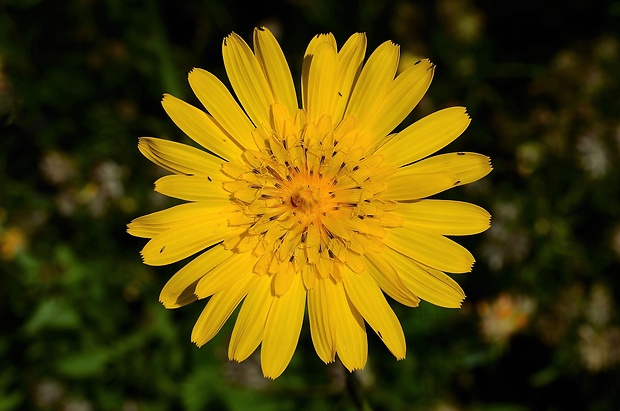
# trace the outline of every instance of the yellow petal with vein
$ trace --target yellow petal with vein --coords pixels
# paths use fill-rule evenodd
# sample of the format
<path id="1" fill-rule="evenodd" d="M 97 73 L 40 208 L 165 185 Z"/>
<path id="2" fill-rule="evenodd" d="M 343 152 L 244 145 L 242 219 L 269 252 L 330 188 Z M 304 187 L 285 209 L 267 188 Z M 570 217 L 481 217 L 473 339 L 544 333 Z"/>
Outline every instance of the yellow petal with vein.
<path id="1" fill-rule="evenodd" d="M 191 340 L 199 347 L 205 344 L 215 336 L 219 331 L 235 309 L 251 288 L 257 277 L 250 273 L 239 277 L 237 281 L 227 288 L 213 296 L 209 301 L 199 317 L 192 331 Z"/>
<path id="2" fill-rule="evenodd" d="M 277 273 L 274 275 L 272 287 L 272 291 L 274 295 L 279 297 L 285 294 L 289 289 L 296 277 L 301 276 L 295 272 L 292 262 L 287 262 L 278 264 L 280 265 Z"/>
<path id="3" fill-rule="evenodd" d="M 160 211 L 139 217 L 131 221 L 128 225 L 128 233 L 136 237 L 151 238 L 167 230 L 183 224 L 191 223 L 193 220 L 202 218 L 209 215 L 218 214 L 223 207 L 222 205 L 202 202 L 196 203 L 188 203 L 179 205 Z"/>
<path id="4" fill-rule="evenodd" d="M 235 142 L 228 134 L 223 131 L 211 116 L 199 109 L 169 94 L 165 94 L 162 101 L 162 105 L 167 113 L 176 125 L 187 135 L 197 143 L 219 156 L 225 159 L 237 158 L 242 151 L 242 147 Z"/>
<path id="5" fill-rule="evenodd" d="M 297 98 L 293 81 L 289 67 L 285 57 L 277 41 L 271 32 L 266 27 L 261 27 L 254 30 L 254 48 L 256 56 L 270 86 L 276 101 L 282 103 L 287 110 L 289 117 L 293 118 L 298 108 Z"/>
<path id="6" fill-rule="evenodd" d="M 330 285 L 333 298 L 331 302 L 331 310 L 333 310 L 334 328 L 336 335 L 336 348 L 338 356 L 345 367 L 350 371 L 364 368 L 367 360 L 368 348 L 367 339 L 363 317 L 361 315 L 346 295 L 342 281 L 334 283 L 330 282 L 325 282 L 326 287 Z"/>
<path id="7" fill-rule="evenodd" d="M 381 139 L 394 130 L 410 113 L 423 97 L 430 85 L 434 71 L 434 66 L 427 58 L 418 62 L 401 73 L 395 78 L 390 87 L 389 91 L 383 100 L 382 104 L 364 123 L 375 139 Z"/>
<path id="8" fill-rule="evenodd" d="M 274 298 L 270 293 L 271 279 L 269 276 L 262 276 L 257 278 L 244 301 L 241 308 L 232 333 L 228 351 L 229 359 L 241 362 L 251 355 L 262 341 L 266 320 Z"/>
<path id="9" fill-rule="evenodd" d="M 143 155 L 156 164 L 176 174 L 192 175 L 197 174 L 207 176 L 221 181 L 222 177 L 220 170 L 223 160 L 188 145 L 162 139 L 146 137 L 139 138 L 138 148 Z"/>
<path id="10" fill-rule="evenodd" d="M 309 72 L 313 57 L 316 50 L 321 44 L 326 43 L 330 45 L 337 50 L 337 46 L 335 38 L 332 33 L 327 34 L 320 34 L 313 37 L 307 47 L 304 56 L 301 77 L 301 88 L 302 106 L 307 108 L 309 77 Z"/>
<path id="11" fill-rule="evenodd" d="M 356 125 L 357 130 L 362 131 L 368 129 L 371 124 L 372 115 L 382 104 L 393 80 L 397 69 L 399 58 L 399 47 L 390 41 L 386 41 L 377 48 L 370 56 L 363 68 L 353 90 L 349 104 L 346 110 L 345 116 L 350 115 L 355 116 L 359 122 Z"/>
<path id="12" fill-rule="evenodd" d="M 383 256 L 397 271 L 402 279 L 403 283 L 414 293 L 424 300 L 436 305 L 448 308 L 456 308 L 460 307 L 465 295 L 460 286 L 451 278 L 442 272 L 422 265 L 402 254 L 389 248 L 384 251 Z"/>
<path id="13" fill-rule="evenodd" d="M 325 228 L 333 234 L 338 236 L 344 239 L 350 239 L 351 233 L 347 226 L 347 222 L 348 216 L 346 216 L 348 210 L 340 209 L 344 212 L 339 212 L 329 215 L 323 217 L 321 221 Z"/>
<path id="14" fill-rule="evenodd" d="M 342 118 L 344 113 L 356 80 L 360 72 L 366 49 L 366 36 L 362 33 L 356 33 L 349 38 L 338 53 L 339 80 L 338 81 L 338 95 L 333 112 L 332 120 L 336 125 Z"/>
<path id="15" fill-rule="evenodd" d="M 399 204 L 397 210 L 393 213 L 400 215 L 405 221 L 405 226 L 416 227 L 428 231 L 444 235 L 470 235 L 479 233 L 485 231 L 490 227 L 491 217 L 487 211 L 476 205 L 464 202 L 447 200 L 427 200 L 411 203 L 403 203 Z"/>
<path id="16" fill-rule="evenodd" d="M 316 123 L 321 116 L 332 114 L 338 91 L 338 73 L 336 49 L 329 43 L 320 43 L 311 58 L 308 76 L 307 94 L 307 98 L 304 102 L 304 108 L 307 114 L 307 121 Z"/>
<path id="17" fill-rule="evenodd" d="M 226 204 L 230 203 L 230 194 L 223 189 L 221 181 L 207 176 L 168 175 L 158 179 L 155 183 L 155 191 L 167 196 L 189 201 L 205 201 L 214 204 Z"/>
<path id="18" fill-rule="evenodd" d="M 416 163 L 404 167 L 398 170 L 405 170 L 414 173 L 428 173 L 445 172 L 453 174 L 458 177 L 458 185 L 464 185 L 478 180 L 490 173 L 492 170 L 491 161 L 489 157 L 480 154 L 468 152 L 461 152 L 457 153 L 451 153 L 443 154 L 427 158 Z M 398 171 L 394 174 L 400 173 Z"/>
<path id="19" fill-rule="evenodd" d="M 252 132 L 255 128 L 252 123 L 223 83 L 215 76 L 209 72 L 201 69 L 195 68 L 189 74 L 188 78 L 192 89 L 202 104 L 221 127 L 223 127 L 242 148 L 250 148 L 255 145 L 252 136 Z"/>
<path id="20" fill-rule="evenodd" d="M 189 220 L 184 224 L 179 226 L 175 226 L 159 234 L 151 239 L 142 250 L 141 253 L 145 264 L 156 266 L 165 265 L 179 261 L 196 253 L 222 240 L 230 230 L 227 224 L 226 216 L 219 214 L 208 214 L 203 216 Z"/>
<path id="21" fill-rule="evenodd" d="M 358 274 L 345 270 L 343 273 L 343 281 L 346 293 L 353 304 L 364 318 L 386 345 L 392 354 L 398 359 L 404 359 L 406 355 L 406 346 L 405 339 L 400 322 L 387 302 L 381 290 L 371 275 L 367 272 L 362 272 Z"/>
<path id="22" fill-rule="evenodd" d="M 381 193 L 381 198 L 387 200 L 393 200 L 402 201 L 420 199 L 442 192 L 455 186 L 459 180 L 457 176 L 451 173 L 446 172 L 424 173 L 418 173 L 417 170 L 411 170 L 407 168 L 400 168 L 392 175 L 386 179 L 387 189 Z"/>
<path id="23" fill-rule="evenodd" d="M 195 291 L 196 296 L 200 299 L 208 297 L 230 287 L 241 278 L 252 272 L 252 268 L 258 259 L 249 253 L 234 253 L 231 258 L 226 259 L 220 264 L 211 269 L 206 275 L 202 277 L 196 286 Z"/>
<path id="24" fill-rule="evenodd" d="M 461 273 L 470 272 L 475 260 L 471 253 L 462 246 L 447 238 L 437 234 L 414 228 L 408 227 L 390 229 L 388 234 L 384 237 L 384 243 L 389 247 L 423 264 L 436 269 L 453 273 Z"/>
<path id="25" fill-rule="evenodd" d="M 303 321 L 306 298 L 306 291 L 302 283 L 301 275 L 296 275 L 289 289 L 283 296 L 274 298 L 266 323 L 261 351 L 261 364 L 264 376 L 268 378 L 275 379 L 282 373 L 289 363 L 293 355 L 297 345 Z"/>
<path id="26" fill-rule="evenodd" d="M 317 279 L 312 289 L 308 290 L 308 308 L 311 336 L 316 352 L 323 362 L 330 363 L 334 361 L 336 350 L 334 325 L 336 320 L 333 317 L 334 314 L 331 306 L 336 297 L 335 293 L 335 289 L 331 279 Z"/>
<path id="27" fill-rule="evenodd" d="M 395 166 L 400 166 L 414 162 L 434 153 L 443 148 L 460 136 L 470 124 L 471 120 L 464 107 L 451 107 L 433 113 L 417 121 L 389 139 L 382 146 L 378 148 L 377 153 L 381 154 Z"/>
<path id="28" fill-rule="evenodd" d="M 395 269 L 378 253 L 366 252 L 366 258 L 367 260 L 366 267 L 368 271 L 372 276 L 382 290 L 395 300 L 406 306 L 413 307 L 417 307 L 420 301 L 418 297 L 409 290 L 402 281 Z"/>
<path id="29" fill-rule="evenodd" d="M 232 33 L 224 39 L 222 49 L 225 68 L 231 84 L 238 98 L 246 112 L 255 125 L 257 127 L 269 125 L 269 108 L 275 101 L 270 87 L 258 61 L 250 48 L 244 40 L 235 33 Z"/>
<path id="30" fill-rule="evenodd" d="M 195 290 L 197 282 L 208 272 L 223 261 L 233 255 L 230 251 L 224 249 L 221 245 L 217 245 L 197 257 L 187 264 L 169 279 L 161 291 L 159 299 L 166 308 L 177 308 L 190 303 L 196 300 Z"/>

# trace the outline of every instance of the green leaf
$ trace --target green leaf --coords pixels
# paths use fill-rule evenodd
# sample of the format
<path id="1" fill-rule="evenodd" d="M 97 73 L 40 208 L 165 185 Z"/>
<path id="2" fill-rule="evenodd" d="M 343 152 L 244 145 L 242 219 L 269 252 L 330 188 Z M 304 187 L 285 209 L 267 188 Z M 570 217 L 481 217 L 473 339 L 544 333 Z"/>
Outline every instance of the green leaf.
<path id="1" fill-rule="evenodd" d="M 80 324 L 80 320 L 76 310 L 61 299 L 49 299 L 41 302 L 24 327 L 25 333 L 30 336 L 37 334 L 43 330 L 54 329 L 77 329 Z"/>

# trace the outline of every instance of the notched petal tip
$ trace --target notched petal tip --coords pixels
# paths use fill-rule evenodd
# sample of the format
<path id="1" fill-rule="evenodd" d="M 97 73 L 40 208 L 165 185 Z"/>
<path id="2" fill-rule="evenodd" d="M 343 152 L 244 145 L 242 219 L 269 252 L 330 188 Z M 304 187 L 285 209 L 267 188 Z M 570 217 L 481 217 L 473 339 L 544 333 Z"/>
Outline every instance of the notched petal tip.
<path id="1" fill-rule="evenodd" d="M 464 115 L 467 116 L 467 117 L 471 123 L 472 118 L 466 107 L 463 107 L 464 111 Z"/>
<path id="2" fill-rule="evenodd" d="M 225 47 L 229 45 L 228 42 L 237 40 L 238 41 L 242 41 L 243 43 L 243 39 L 234 31 L 232 32 L 223 38 L 223 47 Z"/>
<path id="3" fill-rule="evenodd" d="M 275 376 L 268 375 L 265 373 L 263 373 L 263 377 L 269 380 L 276 380 L 274 379 L 278 377 L 277 376 L 273 377 Z"/>
<path id="4" fill-rule="evenodd" d="M 180 306 L 176 304 L 170 304 L 166 302 L 160 296 L 159 302 L 167 309 L 172 309 L 179 308 Z"/>

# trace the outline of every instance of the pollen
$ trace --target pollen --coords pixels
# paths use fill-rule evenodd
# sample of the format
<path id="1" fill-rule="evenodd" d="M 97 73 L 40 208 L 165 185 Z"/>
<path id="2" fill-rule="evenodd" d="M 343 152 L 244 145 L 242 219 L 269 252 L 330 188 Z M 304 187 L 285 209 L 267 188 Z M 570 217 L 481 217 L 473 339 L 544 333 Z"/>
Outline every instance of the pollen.
<path id="1" fill-rule="evenodd" d="M 290 197 L 292 206 L 299 209 L 306 214 L 314 214 L 321 211 L 323 205 L 327 203 L 328 198 L 325 194 L 325 189 L 311 184 L 303 184 L 293 190 Z"/>

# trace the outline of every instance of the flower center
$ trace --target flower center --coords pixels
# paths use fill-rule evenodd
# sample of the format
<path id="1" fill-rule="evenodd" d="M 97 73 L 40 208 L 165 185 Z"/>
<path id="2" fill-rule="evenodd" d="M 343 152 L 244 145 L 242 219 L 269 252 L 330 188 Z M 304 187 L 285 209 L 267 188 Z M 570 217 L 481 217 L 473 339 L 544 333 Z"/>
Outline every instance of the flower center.
<path id="1" fill-rule="evenodd" d="M 296 116 L 294 121 L 274 111 L 272 128 L 260 127 L 252 134 L 259 151 L 246 149 L 243 154 L 243 162 L 225 162 L 221 171 L 232 180 L 224 182 L 224 188 L 231 193 L 233 212 L 227 223 L 233 230 L 224 243 L 224 247 L 241 252 L 251 251 L 258 259 L 253 269 L 257 275 L 274 275 L 276 295 L 281 295 L 290 283 L 292 274 L 303 274 L 306 288 L 311 288 L 314 279 L 330 277 L 337 281 L 341 280 L 340 270 L 343 264 L 358 272 L 364 269 L 363 257 L 365 250 L 379 250 L 385 233 L 383 216 L 395 208 L 395 202 L 381 199 L 381 192 L 387 188 L 383 180 L 393 172 L 393 168 L 382 165 L 382 157 L 375 155 L 356 145 L 357 137 L 351 122 L 347 128 L 341 124 L 334 127 L 326 115 L 316 124 L 306 124 Z"/>
<path id="2" fill-rule="evenodd" d="M 314 187 L 309 184 L 296 188 L 291 197 L 291 204 L 305 213 L 310 214 L 316 212 L 320 208 L 325 196 L 324 195 L 320 187 Z"/>

